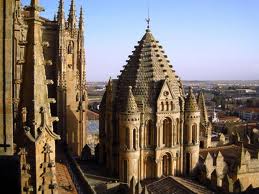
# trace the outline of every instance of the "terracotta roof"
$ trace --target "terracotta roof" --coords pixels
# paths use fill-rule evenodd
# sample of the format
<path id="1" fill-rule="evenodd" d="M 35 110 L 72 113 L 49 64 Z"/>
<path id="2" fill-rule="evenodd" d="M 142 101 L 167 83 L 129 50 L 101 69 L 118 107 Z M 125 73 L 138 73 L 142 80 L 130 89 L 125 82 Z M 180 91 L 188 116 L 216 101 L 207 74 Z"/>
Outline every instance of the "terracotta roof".
<path id="1" fill-rule="evenodd" d="M 147 186 L 148 191 L 154 194 L 162 193 L 165 194 L 193 194 L 197 193 L 202 194 L 208 194 L 213 193 L 205 187 L 200 185 L 192 180 L 186 179 L 180 177 L 176 177 L 168 176 L 170 177 L 163 178 L 159 180 L 148 185 Z"/>
<path id="2" fill-rule="evenodd" d="M 238 111 L 242 112 L 246 112 L 259 113 L 259 107 L 246 107 L 238 109 Z"/>

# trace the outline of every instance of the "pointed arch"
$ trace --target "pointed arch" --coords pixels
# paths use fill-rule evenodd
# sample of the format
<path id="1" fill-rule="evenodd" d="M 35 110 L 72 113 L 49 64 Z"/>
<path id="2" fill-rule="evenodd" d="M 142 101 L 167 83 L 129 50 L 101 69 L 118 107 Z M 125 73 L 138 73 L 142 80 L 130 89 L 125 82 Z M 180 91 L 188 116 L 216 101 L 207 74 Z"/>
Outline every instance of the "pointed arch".
<path id="1" fill-rule="evenodd" d="M 152 156 L 147 156 L 146 160 L 145 161 L 145 165 L 146 163 L 145 168 L 145 174 L 146 178 L 154 178 L 155 174 L 155 163 L 154 158 L 150 157 Z"/>
<path id="2" fill-rule="evenodd" d="M 163 155 L 162 160 L 162 173 L 164 176 L 168 176 L 172 174 L 172 165 L 171 167 L 172 162 L 172 158 L 170 154 L 169 153 L 165 153 L 167 154 Z"/>

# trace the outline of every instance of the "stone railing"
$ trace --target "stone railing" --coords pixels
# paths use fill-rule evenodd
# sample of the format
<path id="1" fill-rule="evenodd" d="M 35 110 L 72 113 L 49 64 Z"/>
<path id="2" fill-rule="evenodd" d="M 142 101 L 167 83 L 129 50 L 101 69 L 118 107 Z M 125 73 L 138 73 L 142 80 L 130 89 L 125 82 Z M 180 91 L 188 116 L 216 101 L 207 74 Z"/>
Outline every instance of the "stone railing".
<path id="1" fill-rule="evenodd" d="M 92 194 L 96 194 L 96 193 L 92 187 L 90 185 L 87 179 L 84 175 L 83 171 L 81 170 L 79 166 L 75 160 L 72 156 L 70 152 L 69 152 L 66 148 L 65 153 L 67 157 L 68 164 L 67 165 L 74 184 L 75 184 L 78 194 L 85 194 L 83 193 Z"/>

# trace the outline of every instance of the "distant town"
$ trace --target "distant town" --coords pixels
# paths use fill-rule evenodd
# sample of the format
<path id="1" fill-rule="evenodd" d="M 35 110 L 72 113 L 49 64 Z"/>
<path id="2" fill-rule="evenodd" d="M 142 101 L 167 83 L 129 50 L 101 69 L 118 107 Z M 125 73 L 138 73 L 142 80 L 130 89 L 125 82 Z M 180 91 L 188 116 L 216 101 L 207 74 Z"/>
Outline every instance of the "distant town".
<path id="1" fill-rule="evenodd" d="M 217 129 L 213 132 L 212 136 L 214 140 L 219 140 L 221 134 L 224 134 L 225 138 L 228 139 L 228 134 L 232 132 L 234 128 L 242 128 L 247 127 L 251 128 L 259 126 L 259 80 L 219 80 L 215 81 L 183 81 L 185 91 L 187 91 L 190 85 L 193 89 L 194 93 L 198 94 L 200 90 L 203 90 L 210 120 L 213 124 L 213 129 Z M 88 139 L 91 143 L 92 153 L 94 153 L 94 147 L 98 144 L 99 128 L 99 120 L 98 116 L 93 116 L 94 113 L 99 113 L 99 106 L 103 95 L 105 91 L 107 82 L 103 81 L 95 82 L 87 82 L 88 86 L 89 110 L 93 111 L 89 115 L 89 130 Z"/>

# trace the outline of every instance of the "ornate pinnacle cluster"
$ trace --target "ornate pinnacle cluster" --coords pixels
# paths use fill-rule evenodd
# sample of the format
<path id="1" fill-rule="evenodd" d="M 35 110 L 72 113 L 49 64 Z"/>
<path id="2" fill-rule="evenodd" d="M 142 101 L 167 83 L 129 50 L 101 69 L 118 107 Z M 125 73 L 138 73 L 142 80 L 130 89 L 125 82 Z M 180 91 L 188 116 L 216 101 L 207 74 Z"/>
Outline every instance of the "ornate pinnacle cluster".
<path id="1" fill-rule="evenodd" d="M 74 0 L 71 0 L 70 11 L 69 9 L 68 24 L 68 28 L 71 29 L 75 29 L 76 27 L 76 12 L 75 7 Z"/>
<path id="2" fill-rule="evenodd" d="M 197 112 L 199 111 L 199 107 L 198 107 L 196 99 L 194 94 L 193 93 L 192 87 L 189 87 L 189 91 L 187 96 L 185 100 L 185 111 L 190 112 Z"/>
<path id="3" fill-rule="evenodd" d="M 72 30 L 76 29 L 77 25 L 76 12 L 74 0 L 71 0 L 71 1 L 68 18 L 67 21 L 65 20 L 64 7 L 64 0 L 60 0 L 59 2 L 59 6 L 57 14 L 57 20 L 59 24 L 59 28 L 62 29 L 69 28 L 67 29 Z M 83 10 L 81 6 L 80 11 L 79 22 L 78 26 L 80 30 L 83 34 L 83 25 L 84 21 L 83 16 Z"/>
<path id="4" fill-rule="evenodd" d="M 57 17 L 59 24 L 59 25 L 62 29 L 65 25 L 65 21 L 64 6 L 64 0 L 60 0 L 59 2 L 59 6 L 58 10 Z"/>

